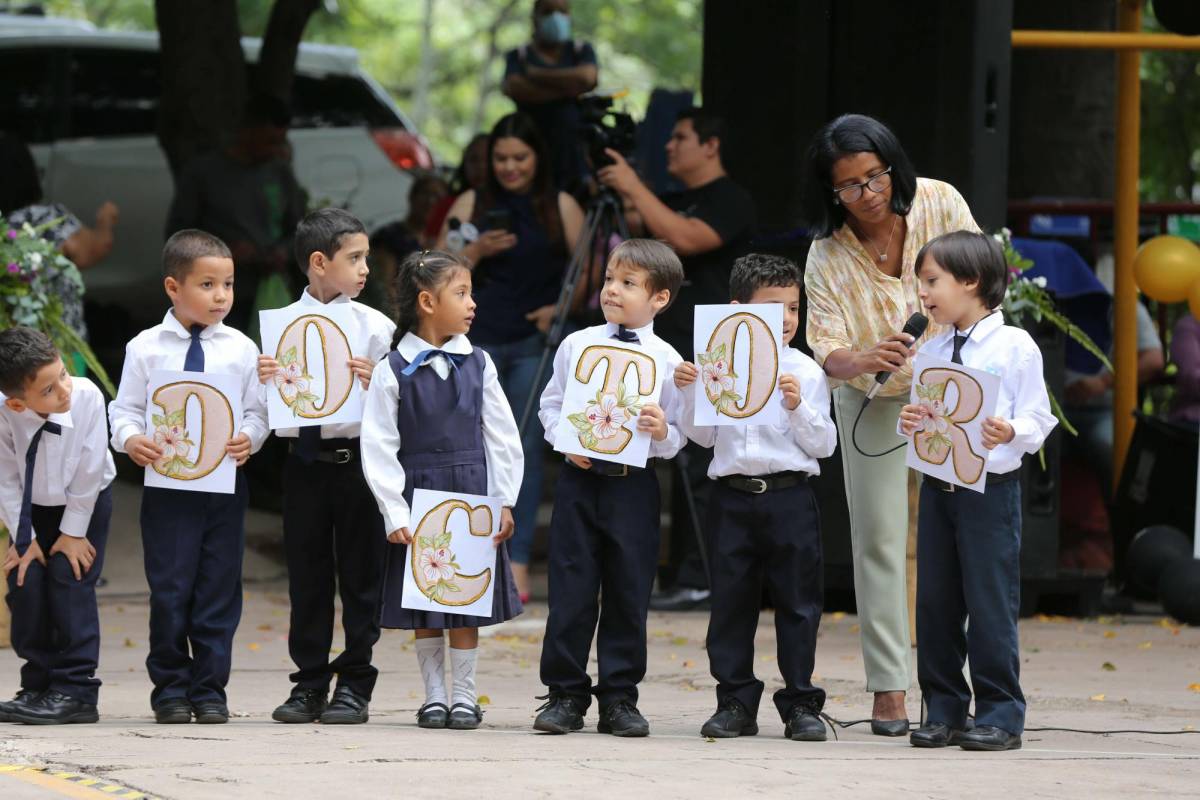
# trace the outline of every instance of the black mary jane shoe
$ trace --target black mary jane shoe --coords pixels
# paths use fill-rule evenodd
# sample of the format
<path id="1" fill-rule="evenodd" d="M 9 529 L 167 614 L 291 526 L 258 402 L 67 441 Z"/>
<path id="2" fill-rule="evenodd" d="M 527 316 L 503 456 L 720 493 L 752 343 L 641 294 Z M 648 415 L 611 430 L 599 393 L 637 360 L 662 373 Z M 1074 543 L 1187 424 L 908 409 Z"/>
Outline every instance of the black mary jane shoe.
<path id="1" fill-rule="evenodd" d="M 482 721 L 483 713 L 478 704 L 454 703 L 451 708 L 447 727 L 456 730 L 473 730 L 478 728 Z"/>
<path id="2" fill-rule="evenodd" d="M 446 728 L 449 720 L 449 710 L 446 705 L 440 702 L 436 702 L 423 705 L 417 714 L 417 723 L 419 728 L 434 729 Z"/>

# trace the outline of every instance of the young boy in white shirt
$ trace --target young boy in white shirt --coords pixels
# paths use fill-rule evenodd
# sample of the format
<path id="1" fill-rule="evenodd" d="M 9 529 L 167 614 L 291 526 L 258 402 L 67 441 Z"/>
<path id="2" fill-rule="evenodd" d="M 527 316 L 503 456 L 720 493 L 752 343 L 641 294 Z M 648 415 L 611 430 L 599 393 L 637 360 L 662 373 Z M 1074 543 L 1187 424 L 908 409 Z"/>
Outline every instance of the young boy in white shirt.
<path id="1" fill-rule="evenodd" d="M 275 434 L 292 442 L 283 477 L 284 548 L 288 569 L 291 622 L 288 634 L 289 652 L 298 669 L 289 677 L 295 684 L 288 700 L 273 711 L 275 721 L 290 723 L 357 724 L 369 720 L 368 706 L 379 671 L 372 664 L 372 650 L 380 635 L 379 608 L 386 546 L 384 524 L 362 470 L 359 423 L 277 429 Z M 318 314 L 327 306 L 342 305 L 352 312 L 363 354 L 351 357 L 349 365 L 366 390 L 375 364 L 388 355 L 396 325 L 383 314 L 354 300 L 364 288 L 369 272 L 367 261 L 369 242 L 364 225 L 348 211 L 328 207 L 308 213 L 298 225 L 293 239 L 297 262 L 309 281 L 291 311 Z M 345 633 L 344 649 L 331 661 L 330 654 L 334 634 L 335 586 L 342 599 L 342 627 Z M 276 378 L 282 368 L 271 354 L 258 358 L 260 379 L 264 384 Z M 327 703 L 330 681 L 338 678 L 332 702 Z"/>
<path id="2" fill-rule="evenodd" d="M 918 680 L 928 712 L 926 724 L 910 735 L 911 745 L 930 748 L 957 745 L 969 750 L 1006 750 L 1020 748 L 1026 707 L 1019 681 L 1018 621 L 1020 588 L 1019 568 L 1022 512 L 1020 474 L 1023 454 L 1037 452 L 1056 423 L 1045 386 L 1041 352 L 1025 329 L 1005 325 L 1000 308 L 1008 282 L 1007 263 L 999 244 L 986 235 L 961 230 L 929 241 L 915 260 L 922 302 L 934 321 L 949 328 L 922 346 L 920 352 L 995 374 L 1002 380 L 995 414 L 982 422 L 982 445 L 988 450 L 986 487 L 983 493 L 962 489 L 928 476 L 923 477 L 919 503 L 917 600 Z M 932 416 L 929 406 L 908 404 L 901 411 L 898 430 L 907 437 L 917 433 Z M 964 730 L 974 687 L 975 727 Z M 971 674 L 970 687 L 962 673 L 968 654 Z"/>
<path id="3" fill-rule="evenodd" d="M 233 638 L 241 615 L 245 512 L 248 498 L 244 473 L 238 470 L 234 494 L 145 487 L 142 494 L 141 522 L 146 574 L 150 589 L 150 650 L 146 665 L 154 687 L 151 697 L 156 723 L 168 724 L 196 722 L 214 724 L 228 722 L 225 686 L 230 676 Z M 118 394 L 109 407 L 113 449 L 126 453 L 141 468 L 162 457 L 164 448 L 147 434 L 145 418 L 150 371 L 175 370 L 232 374 L 241 381 L 243 416 L 240 427 L 224 448 L 240 467 L 269 435 L 263 394 L 257 375 L 258 347 L 242 333 L 221 323 L 233 304 L 234 264 L 228 247 L 216 236 L 190 228 L 171 235 L 163 249 L 164 288 L 173 305 L 160 324 L 144 331 L 128 343 Z"/>
<path id="4" fill-rule="evenodd" d="M 779 667 L 785 685 L 774 694 L 774 702 L 785 725 L 785 737 L 798 741 L 823 741 L 827 737 L 820 716 L 826 693 L 811 683 L 819 622 L 823 605 L 822 548 L 818 507 L 808 479 L 820 473 L 818 460 L 833 454 L 838 438 L 830 413 L 830 392 L 824 372 L 812 359 L 789 345 L 798 328 L 802 276 L 796 264 L 780 256 L 750 254 L 734 261 L 729 290 L 734 303 L 780 303 L 784 311 L 778 386 L 785 414 L 779 425 L 701 426 L 694 424 L 696 365 L 687 361 L 675 369 L 674 381 L 683 398 L 679 425 L 693 442 L 716 450 L 707 474 L 713 481 L 706 524 L 709 553 L 712 608 L 706 643 L 712 674 L 717 681 L 718 710 L 701 728 L 701 736 L 728 738 L 758 733 L 757 712 L 764 685 L 754 674 L 754 645 L 764 578 L 774 607 Z"/>
<path id="5" fill-rule="evenodd" d="M 69 376 L 57 349 L 45 334 L 25 326 L 0 331 L 0 391 L 4 394 L 0 415 L 0 520 L 9 531 L 10 543 L 3 562 L 12 614 L 11 644 L 22 661 L 20 689 L 12 702 L 0 703 L 0 720 L 33 724 L 92 723 L 98 721 L 97 705 L 100 682 L 95 676 L 99 654 L 100 630 L 95 588 L 101 572 L 112 507 L 110 486 L 116 471 L 108 448 L 104 398 L 99 389 L 86 378 Z"/>

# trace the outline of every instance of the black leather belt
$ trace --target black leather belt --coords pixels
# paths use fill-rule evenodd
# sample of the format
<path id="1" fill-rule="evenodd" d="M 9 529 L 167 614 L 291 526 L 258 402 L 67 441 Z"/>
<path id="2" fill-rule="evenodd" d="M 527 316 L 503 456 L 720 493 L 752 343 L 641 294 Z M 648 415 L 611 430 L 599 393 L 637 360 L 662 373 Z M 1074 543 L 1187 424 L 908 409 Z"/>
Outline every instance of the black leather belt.
<path id="1" fill-rule="evenodd" d="M 751 476 L 739 475 L 721 476 L 718 480 L 724 485 L 739 491 L 754 494 L 761 494 L 806 483 L 809 477 L 807 473 L 796 471 L 760 476 Z"/>
<path id="2" fill-rule="evenodd" d="M 1006 473 L 988 474 L 986 485 L 992 485 L 1004 483 L 1019 479 L 1022 469 L 1018 468 Z M 923 482 L 930 484 L 932 487 L 945 492 L 952 492 L 964 488 L 927 475 L 923 477 Z"/>
<path id="3" fill-rule="evenodd" d="M 319 451 L 315 456 L 316 461 L 341 465 L 351 463 L 359 457 L 359 439 L 336 438 L 334 439 L 322 439 Z M 298 443 L 294 438 L 290 444 L 290 452 L 296 454 Z"/>
<path id="4" fill-rule="evenodd" d="M 641 468 L 595 459 L 590 459 L 591 466 L 585 471 L 606 477 L 626 477 L 633 473 L 641 471 Z M 566 462 L 576 469 L 582 469 L 568 459 Z"/>

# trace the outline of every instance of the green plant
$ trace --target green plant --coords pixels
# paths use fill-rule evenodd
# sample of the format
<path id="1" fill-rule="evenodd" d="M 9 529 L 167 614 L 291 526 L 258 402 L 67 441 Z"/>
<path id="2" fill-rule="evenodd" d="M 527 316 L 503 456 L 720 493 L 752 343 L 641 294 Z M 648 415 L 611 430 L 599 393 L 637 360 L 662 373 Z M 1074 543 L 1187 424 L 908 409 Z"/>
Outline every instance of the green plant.
<path id="1" fill-rule="evenodd" d="M 63 291 L 73 293 L 73 300 L 81 297 L 84 291 L 83 282 L 77 267 L 57 250 L 53 243 L 42 238 L 42 232 L 62 222 L 59 218 L 37 227 L 26 224 L 18 228 L 12 227 L 4 217 L 0 217 L 0 329 L 18 326 L 27 326 L 43 331 L 64 355 L 64 362 L 74 375 L 90 371 L 110 396 L 115 396 L 116 390 L 106 372 L 85 340 L 63 320 Z"/>

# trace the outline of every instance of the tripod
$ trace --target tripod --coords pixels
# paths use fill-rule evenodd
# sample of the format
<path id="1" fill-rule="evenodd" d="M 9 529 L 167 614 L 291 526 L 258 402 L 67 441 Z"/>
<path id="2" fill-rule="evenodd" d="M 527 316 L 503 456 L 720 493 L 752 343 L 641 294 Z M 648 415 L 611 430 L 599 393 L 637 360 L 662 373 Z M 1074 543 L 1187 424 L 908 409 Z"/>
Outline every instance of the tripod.
<path id="1" fill-rule="evenodd" d="M 536 391 L 556 350 L 562 341 L 579 282 L 594 253 L 599 249 L 606 261 L 610 252 L 609 242 L 615 232 L 623 241 L 630 238 L 620 197 L 609 187 L 601 187 L 600 192 L 588 202 L 583 230 L 569 261 L 553 318 L 533 380 L 530 393 L 518 423 L 519 435 L 523 438 L 539 398 Z M 686 455 L 682 450 L 674 460 L 677 478 L 681 482 L 700 557 L 706 576 L 711 575 L 707 551 L 693 492 L 686 468 Z"/>

